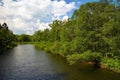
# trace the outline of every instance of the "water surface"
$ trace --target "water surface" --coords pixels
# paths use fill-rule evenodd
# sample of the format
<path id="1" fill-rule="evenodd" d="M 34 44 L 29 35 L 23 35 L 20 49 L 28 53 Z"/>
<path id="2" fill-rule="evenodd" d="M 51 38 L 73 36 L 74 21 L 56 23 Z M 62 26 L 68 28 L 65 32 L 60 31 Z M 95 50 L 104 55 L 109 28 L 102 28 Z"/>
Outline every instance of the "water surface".
<path id="1" fill-rule="evenodd" d="M 2 55 L 0 55 L 0 80 L 120 80 L 120 74 L 115 73 L 111 71 L 108 71 L 104 69 L 96 69 L 92 67 L 94 66 L 88 65 L 78 64 L 71 66 L 68 65 L 66 61 L 62 57 L 48 53 L 45 52 L 37 49 L 32 45 L 28 44 L 26 45 L 19 45 L 16 47 L 6 52 Z"/>

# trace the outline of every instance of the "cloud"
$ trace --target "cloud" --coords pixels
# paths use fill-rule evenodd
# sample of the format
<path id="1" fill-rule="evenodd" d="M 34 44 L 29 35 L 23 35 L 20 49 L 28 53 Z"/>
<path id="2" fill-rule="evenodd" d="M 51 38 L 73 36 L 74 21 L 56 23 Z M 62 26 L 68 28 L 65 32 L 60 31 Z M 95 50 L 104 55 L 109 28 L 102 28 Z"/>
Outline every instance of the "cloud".
<path id="1" fill-rule="evenodd" d="M 5 20 L 6 22 L 6 14 L 5 7 L 4 6 L 0 6 L 0 21 L 2 24 Z"/>
<path id="2" fill-rule="evenodd" d="M 33 34 L 35 31 L 40 29 L 43 30 L 50 27 L 47 25 L 52 21 L 56 19 L 61 19 L 61 20 L 65 18 L 65 19 L 68 18 L 67 14 L 72 11 L 72 10 L 76 8 L 75 6 L 75 2 L 66 3 L 65 0 L 4 0 L 4 6 L 0 6 L 0 22 L 6 21 L 8 24 L 10 29 L 16 34 L 20 34 L 24 33 L 29 34 Z"/>
<path id="3" fill-rule="evenodd" d="M 68 20 L 68 16 L 66 14 L 64 17 L 63 15 L 62 22 L 64 20 Z"/>

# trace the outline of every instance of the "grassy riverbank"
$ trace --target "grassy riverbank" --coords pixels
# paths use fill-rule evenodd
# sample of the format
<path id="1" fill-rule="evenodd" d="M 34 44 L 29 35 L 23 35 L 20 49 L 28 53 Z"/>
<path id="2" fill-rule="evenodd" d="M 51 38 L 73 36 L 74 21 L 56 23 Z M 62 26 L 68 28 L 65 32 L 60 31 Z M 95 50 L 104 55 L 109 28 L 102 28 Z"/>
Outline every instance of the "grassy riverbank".
<path id="1" fill-rule="evenodd" d="M 115 58 L 109 58 L 104 56 L 103 57 L 101 53 L 93 52 L 92 53 L 89 49 L 89 51 L 85 51 L 84 53 L 73 53 L 72 51 L 72 47 L 74 47 L 70 45 L 73 45 L 69 42 L 64 43 L 62 42 L 56 42 L 52 43 L 48 42 L 36 42 L 35 45 L 35 47 L 40 48 L 38 49 L 45 50 L 47 52 L 58 55 L 62 56 L 67 60 L 70 65 L 77 63 L 85 63 L 92 64 L 96 67 L 98 67 L 98 66 L 102 68 L 107 68 L 105 69 L 111 70 L 115 72 L 120 72 L 120 61 L 119 59 L 114 57 Z"/>

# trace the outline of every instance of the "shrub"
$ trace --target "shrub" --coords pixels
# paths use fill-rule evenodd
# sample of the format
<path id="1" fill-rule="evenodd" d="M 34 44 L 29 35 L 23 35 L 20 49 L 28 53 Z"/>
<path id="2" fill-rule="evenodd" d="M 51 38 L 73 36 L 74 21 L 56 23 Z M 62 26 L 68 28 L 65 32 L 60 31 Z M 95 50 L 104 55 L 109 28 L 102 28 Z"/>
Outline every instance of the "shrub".
<path id="1" fill-rule="evenodd" d="M 100 62 L 100 60 L 101 54 L 96 52 L 92 52 L 89 50 L 87 51 L 85 51 L 85 52 L 81 54 L 76 54 L 78 53 L 70 55 L 69 56 L 68 54 L 67 59 L 70 64 L 73 64 L 77 62 L 87 62 L 91 61 L 92 62 L 97 62 L 95 61 Z"/>
<path id="2" fill-rule="evenodd" d="M 102 65 L 106 68 L 117 72 L 120 72 L 120 60 L 119 60 L 116 58 L 110 58 L 104 57 L 103 59 L 102 57 L 101 64 Z"/>

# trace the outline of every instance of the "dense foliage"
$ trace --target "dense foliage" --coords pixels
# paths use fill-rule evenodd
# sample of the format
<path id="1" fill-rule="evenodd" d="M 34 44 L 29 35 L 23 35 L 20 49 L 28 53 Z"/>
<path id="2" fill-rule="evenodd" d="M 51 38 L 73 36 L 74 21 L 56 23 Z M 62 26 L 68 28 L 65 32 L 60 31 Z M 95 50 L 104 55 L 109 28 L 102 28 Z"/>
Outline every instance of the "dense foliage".
<path id="1" fill-rule="evenodd" d="M 36 47 L 40 47 L 38 48 L 43 49 L 46 51 L 63 56 L 67 59 L 70 64 L 73 64 L 77 62 L 92 62 L 98 65 L 98 64 L 105 65 L 103 66 L 113 70 L 120 71 L 120 27 L 120 11 L 119 0 L 115 1 L 117 2 L 112 2 L 108 0 L 100 0 L 100 2 L 96 2 L 88 3 L 81 5 L 79 9 L 74 11 L 73 15 L 70 19 L 62 21 L 58 20 L 53 21 L 52 24 L 48 25 L 52 28 L 50 29 L 51 30 L 47 29 L 44 31 L 36 31 L 34 35 L 33 36 L 33 41 L 37 42 L 36 43 Z"/>
<path id="2" fill-rule="evenodd" d="M 4 51 L 8 49 L 12 48 L 16 45 L 15 41 L 16 43 L 16 36 L 12 33 L 13 32 L 9 30 L 7 25 L 8 24 L 4 23 L 1 25 L 0 23 L 0 54 Z"/>

